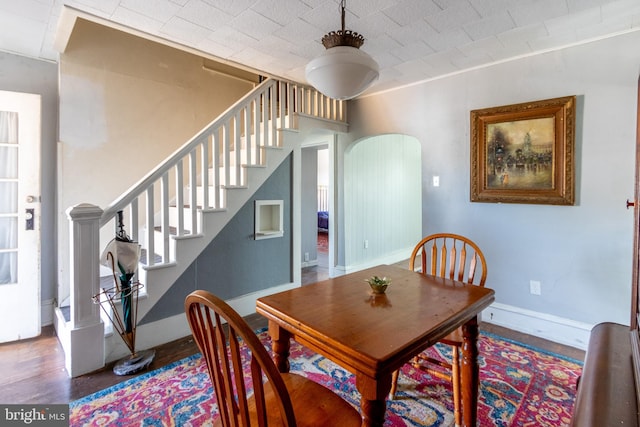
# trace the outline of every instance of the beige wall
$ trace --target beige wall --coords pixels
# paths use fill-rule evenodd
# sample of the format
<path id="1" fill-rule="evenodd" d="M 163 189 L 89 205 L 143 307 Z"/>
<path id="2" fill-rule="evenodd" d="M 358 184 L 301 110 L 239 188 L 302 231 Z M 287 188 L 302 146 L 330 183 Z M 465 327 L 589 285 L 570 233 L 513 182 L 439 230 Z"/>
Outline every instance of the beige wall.
<path id="1" fill-rule="evenodd" d="M 66 284 L 58 291 L 61 302 L 68 294 L 68 223 L 65 212 L 71 206 L 81 203 L 90 203 L 104 208 L 246 93 L 254 87 L 255 83 L 212 72 L 203 68 L 204 58 L 89 22 L 78 20 L 65 52 L 60 55 L 60 125 L 58 155 L 58 169 L 59 284 Z"/>

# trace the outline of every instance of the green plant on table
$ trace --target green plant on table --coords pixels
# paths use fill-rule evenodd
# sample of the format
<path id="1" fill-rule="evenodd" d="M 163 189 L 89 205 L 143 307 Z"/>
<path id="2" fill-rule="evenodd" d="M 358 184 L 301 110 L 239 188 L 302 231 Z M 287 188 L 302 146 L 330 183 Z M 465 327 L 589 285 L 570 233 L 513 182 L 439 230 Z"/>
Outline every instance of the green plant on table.
<path id="1" fill-rule="evenodd" d="M 375 275 L 365 280 L 370 286 L 374 293 L 384 293 L 391 282 L 391 280 L 385 277 L 380 277 Z"/>

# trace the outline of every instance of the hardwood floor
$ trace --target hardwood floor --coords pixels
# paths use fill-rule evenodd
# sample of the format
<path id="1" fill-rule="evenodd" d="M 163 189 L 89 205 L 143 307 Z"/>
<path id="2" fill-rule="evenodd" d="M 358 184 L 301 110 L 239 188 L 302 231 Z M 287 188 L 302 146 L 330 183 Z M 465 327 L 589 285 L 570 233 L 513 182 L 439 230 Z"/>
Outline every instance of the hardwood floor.
<path id="1" fill-rule="evenodd" d="M 0 380 L 0 404 L 44 404 L 67 403 L 126 380 L 135 376 L 117 376 L 112 371 L 113 363 L 98 371 L 76 378 L 69 378 L 65 369 L 64 353 L 52 326 L 47 326 L 39 337 L 14 343 L 0 344 L 0 370 L 3 374 Z M 584 360 L 584 352 L 579 350 L 482 322 L 479 329 L 490 332 L 579 360 Z M 191 337 L 186 337 L 157 347 L 155 358 L 149 369 L 149 371 L 196 353 L 197 348 Z M 303 269 L 303 283 L 311 283 L 328 277 L 328 269 L 323 265 Z M 266 320 L 257 313 L 245 318 L 254 330 L 266 326 Z"/>

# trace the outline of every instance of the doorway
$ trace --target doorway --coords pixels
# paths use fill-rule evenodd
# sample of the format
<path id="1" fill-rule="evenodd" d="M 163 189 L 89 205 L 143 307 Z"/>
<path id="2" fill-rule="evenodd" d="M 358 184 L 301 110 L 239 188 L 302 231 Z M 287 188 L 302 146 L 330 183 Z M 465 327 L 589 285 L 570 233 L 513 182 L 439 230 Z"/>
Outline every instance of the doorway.
<path id="1" fill-rule="evenodd" d="M 317 150 L 317 191 L 318 205 L 317 209 L 318 215 L 317 247 L 318 270 L 325 270 L 328 277 L 329 265 L 328 259 L 329 245 L 329 153 L 328 147 L 324 147 Z"/>
<path id="2" fill-rule="evenodd" d="M 302 205 L 301 214 L 302 284 L 311 283 L 329 278 L 330 274 L 331 247 L 330 242 L 331 213 L 332 205 L 330 201 L 332 196 L 330 179 L 331 173 L 330 152 L 328 143 L 316 144 L 302 148 Z"/>

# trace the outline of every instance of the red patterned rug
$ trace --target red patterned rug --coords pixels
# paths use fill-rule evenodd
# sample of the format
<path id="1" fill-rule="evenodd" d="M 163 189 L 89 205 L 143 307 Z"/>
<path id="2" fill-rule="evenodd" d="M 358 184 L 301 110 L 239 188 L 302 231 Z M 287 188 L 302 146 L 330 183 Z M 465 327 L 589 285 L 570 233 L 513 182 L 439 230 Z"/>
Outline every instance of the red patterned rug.
<path id="1" fill-rule="evenodd" d="M 324 253 L 328 253 L 328 233 L 324 232 L 318 232 L 317 235 L 317 248 L 318 252 Z"/>
<path id="2" fill-rule="evenodd" d="M 576 381 L 583 367 L 580 362 L 486 333 L 481 333 L 478 346 L 480 351 L 480 400 L 478 406 L 478 426 L 569 426 L 575 395 Z M 210 425 L 217 412 L 215 397 L 204 365 L 199 355 L 196 355 L 70 403 L 70 422 L 72 426 L 197 426 Z M 452 426 L 453 420 L 450 383 L 435 378 L 416 370 L 407 364 L 403 368 L 399 380 L 397 398 L 388 402 L 385 426 Z M 292 342 L 290 362 L 292 371 L 302 374 L 332 389 L 358 408 L 359 398 L 353 376 L 328 360 Z M 428 350 L 432 355 L 449 357 L 449 351 L 443 346 L 438 345 Z M 261 332 L 260 337 L 268 347 L 269 340 L 266 332 Z"/>

